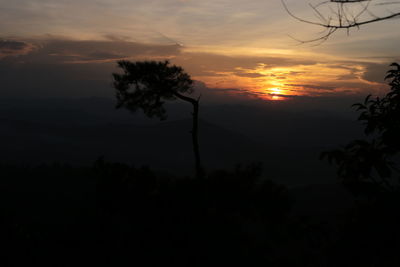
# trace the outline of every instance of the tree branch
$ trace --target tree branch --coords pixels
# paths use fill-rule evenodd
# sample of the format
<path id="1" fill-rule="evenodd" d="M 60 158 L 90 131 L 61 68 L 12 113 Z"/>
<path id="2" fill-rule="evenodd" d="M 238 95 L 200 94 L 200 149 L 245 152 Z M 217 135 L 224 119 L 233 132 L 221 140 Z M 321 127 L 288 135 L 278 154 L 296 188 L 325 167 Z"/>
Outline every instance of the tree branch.
<path id="1" fill-rule="evenodd" d="M 181 94 L 178 92 L 173 92 L 174 96 L 175 96 L 180 99 L 191 103 L 191 104 L 195 104 L 198 103 L 198 100 L 195 99 Z"/>
<path id="2" fill-rule="evenodd" d="M 400 12 L 394 12 L 386 11 L 391 14 L 379 16 L 375 15 L 370 9 L 372 0 L 335 0 L 323 1 L 315 5 L 309 4 L 309 5 L 319 21 L 315 21 L 302 18 L 294 14 L 288 7 L 285 0 L 281 0 L 283 7 L 290 16 L 299 21 L 305 23 L 321 27 L 327 30 L 321 37 L 304 41 L 300 41 L 294 38 L 292 38 L 302 43 L 309 43 L 327 40 L 332 34 L 341 29 L 346 30 L 348 34 L 352 28 L 359 28 L 364 25 L 392 19 L 400 16 Z M 388 2 L 384 3 L 379 3 L 374 6 L 400 4 L 400 2 Z M 359 12 L 354 14 L 351 7 L 358 3 L 359 5 L 354 7 L 362 8 Z M 325 6 L 326 11 L 331 12 L 331 15 L 327 14 L 320 9 Z M 332 6 L 333 3 L 336 7 Z"/>

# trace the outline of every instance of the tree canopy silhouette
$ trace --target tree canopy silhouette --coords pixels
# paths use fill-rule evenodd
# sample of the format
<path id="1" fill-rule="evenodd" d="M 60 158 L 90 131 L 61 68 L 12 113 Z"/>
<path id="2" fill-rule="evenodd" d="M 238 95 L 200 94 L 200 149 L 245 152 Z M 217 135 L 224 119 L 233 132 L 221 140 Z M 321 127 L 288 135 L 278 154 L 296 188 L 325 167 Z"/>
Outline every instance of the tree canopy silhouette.
<path id="1" fill-rule="evenodd" d="M 193 92 L 193 81 L 190 76 L 181 67 L 174 65 L 170 65 L 169 61 L 158 62 L 154 61 L 142 61 L 132 62 L 123 60 L 118 62 L 118 67 L 123 70 L 123 74 L 113 73 L 113 85 L 117 92 L 117 108 L 126 108 L 131 111 L 134 112 L 140 109 L 149 117 L 157 117 L 162 120 L 167 118 L 166 110 L 164 106 L 165 100 L 171 100 L 180 99 L 193 105 L 193 121 L 191 134 L 195 159 L 196 177 L 202 177 L 204 173 L 200 158 L 198 139 L 198 125 L 199 99 L 195 99 L 184 94 Z"/>
<path id="2" fill-rule="evenodd" d="M 325 41 L 333 34 L 339 30 L 345 30 L 349 34 L 351 28 L 359 28 L 364 25 L 400 17 L 400 9 L 395 9 L 396 5 L 400 4 L 400 2 L 396 1 L 372 0 L 319 0 L 310 2 L 309 5 L 315 16 L 315 19 L 306 18 L 302 18 L 294 14 L 288 7 L 285 0 L 281 0 L 286 11 L 294 18 L 299 21 L 310 24 L 322 27 L 326 30 L 318 37 L 314 39 L 304 41 L 298 40 L 303 43 L 310 42 Z"/>

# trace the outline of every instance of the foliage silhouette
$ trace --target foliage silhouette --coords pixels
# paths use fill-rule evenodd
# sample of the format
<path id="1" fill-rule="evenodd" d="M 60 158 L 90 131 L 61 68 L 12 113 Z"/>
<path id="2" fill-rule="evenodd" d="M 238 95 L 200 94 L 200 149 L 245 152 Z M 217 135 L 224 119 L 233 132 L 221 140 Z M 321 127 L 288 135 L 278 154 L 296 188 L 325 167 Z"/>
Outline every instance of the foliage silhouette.
<path id="1" fill-rule="evenodd" d="M 196 177 L 200 178 L 204 177 L 204 170 L 201 163 L 198 139 L 198 127 L 199 99 L 195 99 L 182 94 L 193 92 L 193 82 L 188 74 L 179 66 L 172 65 L 167 61 L 162 62 L 150 61 L 139 61 L 135 62 L 125 61 L 119 61 L 117 66 L 123 70 L 123 74 L 113 73 L 114 80 L 113 85 L 117 92 L 117 108 L 123 107 L 133 112 L 137 111 L 137 109 L 141 109 L 148 117 L 157 117 L 162 120 L 167 119 L 166 111 L 164 105 L 164 100 L 171 100 L 180 99 L 193 105 L 193 111 L 192 113 L 193 121 L 191 133 L 195 160 Z"/>
<path id="2" fill-rule="evenodd" d="M 294 201 L 288 189 L 262 177 L 260 164 L 238 166 L 232 170 L 211 171 L 205 179 L 194 179 L 157 173 L 148 168 L 110 162 L 100 158 L 92 167 L 75 167 L 59 164 L 32 167 L 0 165 L 0 242 L 5 249 L 0 261 L 1 266 L 68 266 L 75 265 L 116 266 L 219 266 L 311 266 L 353 267 L 366 266 L 370 263 L 381 266 L 398 266 L 399 261 L 397 240 L 399 240 L 398 213 L 391 212 L 400 202 L 393 193 L 382 198 L 372 206 L 361 206 L 346 217 L 326 222 L 313 214 L 309 217 L 295 217 L 292 212 Z"/>
<path id="3" fill-rule="evenodd" d="M 389 93 L 382 98 L 379 97 L 373 98 L 369 94 L 363 103 L 357 103 L 353 105 L 361 113 L 358 119 L 364 122 L 365 126 L 365 134 L 371 136 L 371 140 L 354 140 L 342 149 L 322 153 L 321 157 L 326 158 L 331 162 L 335 162 L 338 166 L 338 174 L 344 184 L 348 186 L 354 193 L 371 195 L 383 191 L 399 191 L 399 177 L 393 177 L 399 174 L 396 166 L 396 162 L 395 158 L 400 150 L 400 141 L 398 137 L 400 136 L 400 64 L 394 63 L 390 65 L 394 68 L 389 70 L 386 79 L 390 80 L 389 84 L 391 88 Z"/>
<path id="4" fill-rule="evenodd" d="M 400 258 L 397 252 L 400 248 L 400 231 L 398 226 L 400 222 L 400 216 L 398 209 L 400 202 L 399 160 L 398 156 L 400 149 L 398 137 L 400 136 L 400 65 L 394 62 L 386 77 L 389 81 L 390 90 L 383 98 L 367 96 L 363 103 L 357 103 L 353 105 L 361 113 L 358 119 L 365 124 L 365 133 L 370 139 L 352 141 L 342 149 L 322 153 L 320 158 L 325 158 L 338 165 L 338 175 L 343 183 L 356 197 L 356 205 L 354 209 L 344 221 L 337 239 L 330 247 L 330 253 L 341 256 L 333 258 L 333 266 L 399 266 Z M 346 259 L 346 265 L 340 264 L 341 259 Z"/>
<path id="5" fill-rule="evenodd" d="M 112 163 L 99 159 L 92 167 L 78 168 L 61 165 L 46 165 L 31 167 L 0 166 L 2 175 L 0 191 L 1 204 L 0 241 L 5 247 L 5 257 L 0 257 L 0 265 L 5 266 L 69 266 L 74 265 L 117 266 L 130 266 L 134 265 L 149 266 L 171 265 L 176 266 L 220 266 L 224 263 L 234 266 L 262 266 L 271 261 L 279 262 L 284 259 L 274 255 L 283 248 L 277 244 L 285 243 L 288 233 L 288 214 L 291 204 L 286 187 L 261 179 L 259 165 L 239 167 L 232 171 L 219 171 L 211 173 L 207 179 L 194 179 L 157 174 L 146 167 L 139 168 L 119 163 Z"/>
<path id="6" fill-rule="evenodd" d="M 383 98 L 367 96 L 363 103 L 357 103 L 353 105 L 361 113 L 358 119 L 365 124 L 365 134 L 370 138 L 365 140 L 354 140 L 342 149 L 322 153 L 321 157 L 338 164 L 338 174 L 344 185 L 356 196 L 357 204 L 353 212 L 345 221 L 341 230 L 341 234 L 331 251 L 347 260 L 347 266 L 398 266 L 400 262 L 397 252 L 399 248 L 400 232 L 398 226 L 400 222 L 400 216 L 398 209 L 400 202 L 399 172 L 397 167 L 399 163 L 397 156 L 400 149 L 398 137 L 400 133 L 400 65 L 394 62 L 386 77 L 389 81 L 390 91 Z M 338 265 L 337 256 L 334 262 Z"/>
<path id="7" fill-rule="evenodd" d="M 154 172 L 148 167 L 137 167 L 120 163 L 107 162 L 101 157 L 90 167 L 73 167 L 61 164 L 43 165 L 35 167 L 0 165 L 0 243 L 4 249 L 4 256 L 0 257 L 0 266 L 72 266 L 76 265 L 97 266 L 183 266 L 187 267 L 214 266 L 272 266 L 317 267 L 400 266 L 400 233 L 399 192 L 392 178 L 395 171 L 389 160 L 398 154 L 399 119 L 400 65 L 393 64 L 394 69 L 390 70 L 387 77 L 390 81 L 391 91 L 383 98 L 367 98 L 365 102 L 354 106 L 362 112 L 359 119 L 366 124 L 366 132 L 372 140 L 355 140 L 343 149 L 322 154 L 329 159 L 339 164 L 339 173 L 344 184 L 359 196 L 366 196 L 373 201 L 359 202 L 344 213 L 324 220 L 314 212 L 310 215 L 296 215 L 294 201 L 290 190 L 263 177 L 261 164 L 238 166 L 232 170 L 219 170 L 211 172 L 201 180 Z M 162 114 L 163 106 L 152 102 L 154 95 L 150 94 L 147 102 L 137 102 L 148 109 L 149 114 Z M 132 107 L 143 108 L 136 104 Z"/>

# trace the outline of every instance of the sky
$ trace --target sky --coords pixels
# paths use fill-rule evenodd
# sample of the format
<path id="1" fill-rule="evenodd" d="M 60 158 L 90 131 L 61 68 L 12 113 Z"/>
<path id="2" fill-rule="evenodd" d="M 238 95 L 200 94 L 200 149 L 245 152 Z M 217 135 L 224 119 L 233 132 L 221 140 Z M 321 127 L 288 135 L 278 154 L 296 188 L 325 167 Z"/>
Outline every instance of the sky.
<path id="1" fill-rule="evenodd" d="M 289 15 L 279 0 L 206 0 L 200 1 L 184 0 L 0 0 L 0 76 L 2 97 L 67 97 L 112 96 L 111 73 L 117 71 L 115 61 L 120 60 L 169 60 L 174 64 L 181 65 L 196 80 L 197 94 L 206 92 L 206 96 L 227 101 L 238 98 L 259 99 L 267 101 L 282 100 L 288 101 L 304 97 L 321 98 L 354 96 L 372 94 L 377 95 L 386 92 L 387 88 L 383 79 L 390 63 L 400 59 L 400 36 L 398 29 L 400 21 L 396 19 L 367 25 L 349 32 L 338 32 L 322 43 L 300 43 L 295 39 L 307 41 L 324 35 L 320 27 L 300 22 Z M 319 20 L 309 4 L 316 4 L 320 0 L 287 0 L 286 3 L 292 13 L 308 20 Z M 372 0 L 369 8 L 374 12 L 365 16 L 385 15 L 400 9 L 400 5 L 378 5 L 388 1 Z M 329 16 L 330 9 L 320 11 Z M 357 7 L 351 12 L 356 13 Z"/>

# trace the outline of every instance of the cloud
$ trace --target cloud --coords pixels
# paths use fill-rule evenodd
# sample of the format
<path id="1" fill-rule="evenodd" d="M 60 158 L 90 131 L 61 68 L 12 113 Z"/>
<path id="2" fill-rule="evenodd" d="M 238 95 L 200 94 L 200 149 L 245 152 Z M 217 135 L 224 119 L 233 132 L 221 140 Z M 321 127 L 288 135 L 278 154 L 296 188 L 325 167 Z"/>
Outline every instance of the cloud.
<path id="1" fill-rule="evenodd" d="M 312 58 L 290 57 L 284 55 L 268 56 L 242 56 L 234 55 L 230 56 L 211 53 L 201 53 L 191 52 L 177 44 L 150 44 L 128 41 L 119 36 L 110 36 L 105 40 L 73 40 L 51 36 L 47 38 L 12 41 L 1 41 L 1 50 L 20 55 L 16 57 L 6 57 L 0 58 L 0 78 L 3 82 L 0 94 L 19 95 L 17 94 L 73 96 L 112 96 L 111 83 L 111 73 L 119 71 L 116 67 L 116 61 L 123 59 L 130 60 L 170 60 L 174 64 L 181 66 L 195 79 L 205 83 L 202 94 L 209 94 L 214 98 L 225 99 L 243 98 L 252 99 L 265 97 L 275 88 L 280 90 L 279 94 L 288 96 L 299 95 L 320 96 L 324 95 L 347 94 L 352 90 L 356 93 L 373 93 L 378 85 L 370 82 L 375 76 L 380 67 L 371 63 L 337 62 L 324 63 Z M 29 47 L 36 47 L 32 51 Z"/>
<path id="2" fill-rule="evenodd" d="M 337 89 L 337 87 L 331 86 L 321 85 L 303 84 L 285 84 L 286 86 L 295 87 L 300 87 L 307 90 L 307 89 L 320 90 L 333 90 Z"/>
<path id="3" fill-rule="evenodd" d="M 390 69 L 389 66 L 390 63 L 379 64 L 375 63 L 368 63 L 370 64 L 366 64 L 366 69 L 362 76 L 363 79 L 371 82 L 378 83 L 384 83 L 384 79 L 388 70 Z"/>
<path id="4" fill-rule="evenodd" d="M 243 91 L 250 92 L 255 95 L 264 96 L 274 88 L 279 88 L 286 95 L 302 95 L 317 96 L 339 94 L 375 93 L 379 85 L 370 83 L 362 77 L 369 63 L 364 62 L 338 61 L 334 61 L 325 59 L 304 57 L 289 57 L 285 55 L 267 56 L 230 56 L 214 54 L 186 52 L 184 50 L 181 55 L 173 59 L 174 63 L 185 66 L 185 69 L 196 79 L 204 81 L 210 88 L 239 88 Z"/>
<path id="5" fill-rule="evenodd" d="M 8 55 L 20 55 L 16 57 L 7 56 L 0 58 L 0 79 L 2 83 L 1 97 L 9 96 L 18 97 L 33 97 L 100 96 L 113 96 L 113 91 L 111 87 L 111 73 L 119 71 L 116 67 L 116 61 L 121 59 L 138 60 L 164 60 L 179 55 L 181 47 L 174 45 L 165 45 L 145 44 L 123 41 L 91 41 L 67 40 L 60 38 L 53 38 L 49 39 L 32 39 L 25 41 L 4 41 L 0 43 L 2 54 L 5 50 Z M 30 47 L 36 47 L 32 51 Z"/>
<path id="6" fill-rule="evenodd" d="M 208 87 L 204 82 L 195 80 L 194 90 L 194 95 L 201 95 L 202 102 L 208 104 L 225 104 L 230 103 L 228 104 L 239 103 L 247 103 L 257 101 L 261 101 L 259 100 L 265 101 L 265 98 L 260 97 L 262 96 L 257 92 L 240 88 L 218 88 Z"/>
<path id="7" fill-rule="evenodd" d="M 44 41 L 40 50 L 37 56 L 43 59 L 47 59 L 53 62 L 55 61 L 67 63 L 89 63 L 113 61 L 131 58 L 131 59 L 140 58 L 144 59 L 161 58 L 167 58 L 179 54 L 181 49 L 178 45 L 168 45 L 146 44 L 124 41 L 89 41 L 69 40 L 56 39 Z"/>
<path id="8" fill-rule="evenodd" d="M 183 50 L 185 52 L 184 57 L 179 57 L 174 60 L 177 64 L 190 66 L 190 72 L 198 76 L 208 76 L 210 72 L 215 72 L 219 73 L 223 72 L 242 73 L 248 73 L 260 68 L 266 70 L 278 67 L 287 67 L 297 65 L 310 65 L 317 64 L 316 60 L 305 58 L 292 57 L 279 55 L 273 56 L 230 56 L 213 53 L 206 53 L 186 52 Z M 301 73 L 295 71 L 293 75 L 298 75 Z M 237 71 L 239 67 L 240 71 Z"/>
<path id="9" fill-rule="evenodd" d="M 270 96 L 282 98 L 286 98 L 288 99 L 292 98 L 301 97 L 298 95 L 289 95 L 279 94 L 273 93 L 269 93 Z"/>
<path id="10" fill-rule="evenodd" d="M 26 43 L 22 42 L 7 40 L 0 40 L 0 49 L 3 51 L 16 51 L 24 49 L 27 45 Z"/>
<path id="11" fill-rule="evenodd" d="M 236 72 L 235 75 L 241 77 L 256 78 L 264 77 L 265 75 L 258 73 L 254 73 L 240 72 Z"/>
<path id="12" fill-rule="evenodd" d="M 115 41 L 119 42 L 124 41 L 131 41 L 131 38 L 130 37 L 121 35 L 113 34 L 107 33 L 109 34 L 104 34 L 103 36 L 106 40 L 111 41 Z"/>
<path id="13" fill-rule="evenodd" d="M 8 56 L 13 56 L 24 55 L 29 53 L 35 48 L 33 45 L 26 42 L 12 40 L 0 39 L 0 58 Z"/>

